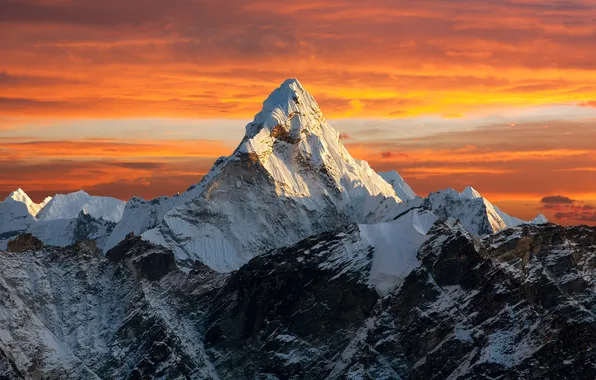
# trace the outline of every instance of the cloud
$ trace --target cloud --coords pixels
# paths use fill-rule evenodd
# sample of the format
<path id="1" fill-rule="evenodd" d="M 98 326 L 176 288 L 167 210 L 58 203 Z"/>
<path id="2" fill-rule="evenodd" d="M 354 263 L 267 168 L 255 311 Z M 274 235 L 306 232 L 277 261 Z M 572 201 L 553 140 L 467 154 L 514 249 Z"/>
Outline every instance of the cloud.
<path id="1" fill-rule="evenodd" d="M 183 191 L 193 184 L 197 183 L 210 168 L 217 157 L 230 154 L 232 150 L 220 141 L 206 140 L 151 140 L 91 139 L 48 141 L 13 139 L 0 139 L 0 193 L 8 193 L 19 187 L 23 188 L 36 200 L 41 200 L 47 196 L 57 193 L 65 193 L 83 189 L 97 195 L 106 195 L 127 199 L 134 195 L 149 198 Z"/>
<path id="2" fill-rule="evenodd" d="M 0 24 L 7 37 L 0 42 L 3 57 L 0 87 L 7 98 L 24 99 L 15 110 L 4 106 L 0 114 L 91 116 L 253 116 L 270 90 L 290 75 L 300 78 L 320 101 L 328 116 L 365 116 L 404 117 L 414 115 L 465 115 L 478 110 L 489 112 L 496 108 L 556 104 L 592 104 L 585 99 L 596 99 L 596 79 L 593 74 L 593 21 L 596 11 L 589 2 L 573 1 L 545 6 L 536 1 L 477 2 L 472 0 L 372 1 L 331 0 L 324 4 L 303 0 L 280 7 L 274 0 L 240 1 L 213 1 L 159 0 L 51 1 L 3 1 Z"/>
<path id="3" fill-rule="evenodd" d="M 35 140 L 19 141 L 0 139 L 0 153 L 12 160 L 18 159 L 45 158 L 83 158 L 87 159 L 100 158 L 131 158 L 138 159 L 142 157 L 217 157 L 230 154 L 232 150 L 221 141 L 213 140 L 146 140 L 98 139 L 62 140 L 55 141 Z M 149 165 L 145 163 L 136 163 L 133 165 Z M 125 163 L 118 162 L 112 165 Z"/>
<path id="4" fill-rule="evenodd" d="M 133 196 L 139 196 L 149 199 L 163 195 L 174 194 L 185 190 L 191 185 L 199 182 L 203 175 L 209 171 L 215 159 L 215 157 L 166 159 L 151 162 L 111 160 L 107 158 L 97 159 L 87 159 L 81 157 L 76 160 L 68 159 L 37 160 L 33 159 L 13 161 L 0 160 L 0 194 L 7 194 L 19 187 L 24 189 L 34 200 L 41 201 L 47 196 L 59 193 L 67 193 L 82 189 L 92 194 L 110 196 L 126 200 Z"/>
<path id="5" fill-rule="evenodd" d="M 402 159 L 408 159 L 409 157 L 409 155 L 405 153 L 401 152 L 397 152 L 385 151 L 386 152 L 381 152 L 381 157 L 384 159 L 397 159 L 395 158 Z"/>
<path id="6" fill-rule="evenodd" d="M 590 213 L 567 212 L 558 212 L 554 214 L 556 219 L 565 221 L 578 222 L 596 222 L 596 212 Z"/>
<path id="7" fill-rule="evenodd" d="M 345 133 L 340 133 L 339 135 L 339 139 L 342 140 L 349 140 L 353 138 L 349 135 L 350 134 Z"/>
<path id="8" fill-rule="evenodd" d="M 548 196 L 541 198 L 541 202 L 545 204 L 556 204 L 560 205 L 561 204 L 568 205 L 572 204 L 576 201 L 566 196 L 556 195 L 558 196 Z"/>
<path id="9" fill-rule="evenodd" d="M 587 101 L 585 102 L 579 103 L 579 106 L 586 107 L 592 107 L 596 108 L 596 101 Z"/>

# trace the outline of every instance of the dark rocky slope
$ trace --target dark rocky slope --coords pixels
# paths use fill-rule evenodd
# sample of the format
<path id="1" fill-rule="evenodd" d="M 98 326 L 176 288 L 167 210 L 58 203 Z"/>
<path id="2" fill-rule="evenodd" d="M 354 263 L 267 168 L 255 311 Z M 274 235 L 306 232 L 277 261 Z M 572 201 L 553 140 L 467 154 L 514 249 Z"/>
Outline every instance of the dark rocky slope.
<path id="1" fill-rule="evenodd" d="M 0 376 L 10 379 L 31 378 L 70 379 L 108 378 L 337 379 L 592 379 L 596 377 L 595 355 L 596 337 L 596 229 L 586 227 L 522 226 L 479 240 L 461 228 L 438 222 L 418 255 L 421 263 L 393 293 L 381 298 L 367 280 L 375 250 L 361 238 L 357 225 L 309 238 L 292 247 L 261 255 L 233 273 L 223 275 L 198 264 L 187 274 L 174 266 L 172 253 L 135 238 L 125 240 L 104 258 L 86 244 L 61 249 L 49 247 L 33 252 L 0 254 L 0 363 Z"/>

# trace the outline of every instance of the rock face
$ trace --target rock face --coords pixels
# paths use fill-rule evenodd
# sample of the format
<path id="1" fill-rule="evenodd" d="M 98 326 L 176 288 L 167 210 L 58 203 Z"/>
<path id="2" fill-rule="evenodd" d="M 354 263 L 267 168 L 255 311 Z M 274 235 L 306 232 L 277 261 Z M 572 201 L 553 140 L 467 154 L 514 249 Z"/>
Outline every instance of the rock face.
<path id="1" fill-rule="evenodd" d="M 139 237 L 135 237 L 134 234 L 124 240 L 106 253 L 106 257 L 110 260 L 117 263 L 125 261 L 129 264 L 129 268 L 140 278 L 145 278 L 151 281 L 155 281 L 160 279 L 168 273 L 176 268 L 174 254 L 170 251 L 155 247 L 151 243 L 144 241 Z"/>
<path id="2" fill-rule="evenodd" d="M 21 234 L 12 240 L 9 241 L 7 250 L 11 252 L 20 253 L 28 251 L 36 251 L 42 249 L 43 243 L 38 239 L 31 234 L 25 233 L 27 234 Z"/>
<path id="3" fill-rule="evenodd" d="M 0 254 L 0 332 L 0 375 L 10 379 L 30 378 L 71 379 L 105 378 L 292 379 L 308 378 L 433 379 L 518 379 L 523 378 L 594 379 L 594 354 L 596 347 L 596 228 L 547 225 L 515 227 L 481 240 L 459 226 L 436 221 L 417 254 L 418 263 L 392 292 L 382 297 L 369 280 L 377 252 L 358 224 L 316 235 L 293 246 L 264 253 L 233 273 L 221 274 L 199 263 L 186 274 L 175 267 L 173 253 L 132 236 L 113 249 L 107 258 L 79 246 Z"/>

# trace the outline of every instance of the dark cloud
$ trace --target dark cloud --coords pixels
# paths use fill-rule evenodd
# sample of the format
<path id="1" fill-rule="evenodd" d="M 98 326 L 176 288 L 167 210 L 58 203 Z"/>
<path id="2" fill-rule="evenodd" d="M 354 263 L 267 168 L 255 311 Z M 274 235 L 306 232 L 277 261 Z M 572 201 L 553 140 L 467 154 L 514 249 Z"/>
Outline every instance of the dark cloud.
<path id="1" fill-rule="evenodd" d="M 340 133 L 339 135 L 339 139 L 342 140 L 348 140 L 353 138 L 349 135 L 350 134 L 345 133 Z"/>
<path id="2" fill-rule="evenodd" d="M 133 169 L 152 170 L 164 168 L 166 164 L 162 162 L 129 162 L 116 161 L 112 162 L 106 162 L 103 164 L 110 166 L 115 166 L 123 168 Z"/>
<path id="3" fill-rule="evenodd" d="M 561 204 L 568 205 L 572 204 L 576 201 L 568 197 L 559 195 L 555 195 L 557 196 L 548 196 L 541 198 L 541 202 L 545 204 L 556 204 L 560 205 Z"/>
<path id="4" fill-rule="evenodd" d="M 23 75 L 16 75 L 3 72 L 0 72 L 0 88 L 18 88 L 18 86 L 45 87 L 81 84 L 81 81 L 55 76 L 45 76 Z"/>
<path id="5" fill-rule="evenodd" d="M 580 106 L 585 107 L 592 107 L 596 108 L 596 101 L 587 101 L 579 104 Z"/>
<path id="6" fill-rule="evenodd" d="M 381 156 L 383 159 L 387 159 L 399 157 L 405 158 L 409 157 L 408 154 L 402 152 L 398 152 L 384 151 L 386 152 L 381 152 Z"/>
<path id="7" fill-rule="evenodd" d="M 579 222 L 596 222 L 596 213 L 588 213 L 568 212 L 558 212 L 554 214 L 556 219 L 564 221 Z"/>

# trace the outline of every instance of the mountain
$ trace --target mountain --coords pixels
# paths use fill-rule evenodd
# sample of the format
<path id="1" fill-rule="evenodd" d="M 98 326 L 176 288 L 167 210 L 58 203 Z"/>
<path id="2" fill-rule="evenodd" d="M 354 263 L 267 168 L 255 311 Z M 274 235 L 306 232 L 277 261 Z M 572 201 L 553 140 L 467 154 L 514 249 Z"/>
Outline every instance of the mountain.
<path id="1" fill-rule="evenodd" d="M 109 236 L 103 249 L 105 253 L 124 239 L 131 232 L 136 236 L 140 235 L 146 231 L 155 227 L 160 223 L 167 212 L 172 209 L 175 205 L 183 203 L 181 196 L 171 197 L 164 196 L 148 201 L 138 197 L 131 198 L 126 204 L 122 217 Z"/>
<path id="2" fill-rule="evenodd" d="M 81 192 L 56 196 L 44 205 L 35 205 L 23 191 L 14 192 L 0 204 L 0 245 L 0 267 L 0 379 L 454 379 L 596 379 L 596 283 L 596 228 L 556 226 L 541 215 L 529 222 L 507 215 L 470 186 L 460 193 L 450 188 L 418 198 L 397 172 L 377 174 L 365 162 L 353 159 L 339 140 L 339 134 L 328 125 L 315 101 L 296 80 L 288 80 L 272 93 L 246 130 L 244 138 L 231 156 L 218 158 L 209 174 L 179 195 L 146 200 L 135 197 L 126 203 Z"/>
<path id="3" fill-rule="evenodd" d="M 104 197 L 92 196 L 81 190 L 81 191 L 65 194 L 58 194 L 53 197 L 37 215 L 37 219 L 41 221 L 45 221 L 76 218 L 81 211 L 98 219 L 101 218 L 111 222 L 118 223 L 122 217 L 125 206 L 125 202 L 111 197 Z"/>
<path id="4" fill-rule="evenodd" d="M 98 248 L 103 248 L 117 223 L 115 223 L 102 218 L 96 218 L 82 210 L 76 217 L 68 219 L 45 220 L 33 222 L 26 232 L 30 233 L 37 238 L 46 244 L 63 247 L 71 245 L 78 241 L 93 240 Z"/>
<path id="5" fill-rule="evenodd" d="M 26 205 L 28 210 L 29 214 L 36 217 L 39 212 L 46 204 L 52 200 L 52 197 L 46 197 L 43 202 L 37 204 L 32 201 L 29 197 L 23 190 L 19 188 L 15 191 L 9 194 L 9 195 L 5 200 L 11 199 L 15 201 L 20 202 Z"/>
<path id="6" fill-rule="evenodd" d="M 418 197 L 416 194 L 400 175 L 397 171 L 393 171 L 389 172 L 379 172 L 378 174 L 387 182 L 393 187 L 398 197 L 404 201 L 412 200 Z"/>
<path id="7" fill-rule="evenodd" d="M 135 237 L 124 240 L 105 255 L 82 243 L 68 247 L 39 247 L 37 242 L 21 242 L 22 253 L 0 253 L 0 327 L 0 376 L 9 379 L 154 379 L 177 378 L 206 379 L 291 379 L 296 378 L 359 379 L 363 378 L 386 379 L 406 378 L 429 379 L 531 378 L 592 379 L 596 374 L 593 364 L 596 338 L 596 288 L 592 280 L 596 275 L 596 228 L 547 225 L 517 227 L 480 239 L 467 232 L 461 225 L 437 221 L 430 225 L 429 211 L 413 210 L 393 222 L 365 226 L 353 224 L 304 239 L 296 244 L 258 255 L 237 271 L 220 274 L 199 263 L 185 273 L 176 267 L 174 252 Z M 399 281 L 386 295 L 371 281 L 386 263 Z M 392 261 L 387 249 L 394 237 L 411 228 L 418 232 L 411 245 L 395 237 L 398 253 Z M 391 268 L 393 261 L 406 263 Z"/>
<path id="8" fill-rule="evenodd" d="M 47 244 L 59 246 L 68 246 L 79 240 L 95 240 L 98 247 L 102 248 L 121 216 L 124 209 L 125 202 L 113 198 L 92 196 L 82 191 L 69 194 L 58 194 L 54 198 L 48 197 L 40 204 L 35 204 L 23 190 L 19 189 L 11 193 L 0 205 L 0 249 L 6 249 L 9 240 L 21 233 L 30 233 Z"/>
<path id="9" fill-rule="evenodd" d="M 27 231 L 31 224 L 35 222 L 35 217 L 30 213 L 35 210 L 34 204 L 24 192 L 20 189 L 12 193 L 1 202 L 0 203 L 0 249 L 6 249 L 6 247 L 8 240 L 23 232 Z M 28 205 L 27 201 L 31 202 Z"/>
<path id="10" fill-rule="evenodd" d="M 143 238 L 172 249 L 182 265 L 191 265 L 192 261 L 198 260 L 219 271 L 235 270 L 260 252 L 292 244 L 308 236 L 351 223 L 379 222 L 394 217 L 400 200 L 393 188 L 371 169 L 367 163 L 353 159 L 340 141 L 338 132 L 328 125 L 316 102 L 297 80 L 293 79 L 285 82 L 267 98 L 262 109 L 246 127 L 245 136 L 231 156 L 220 158 L 201 182 L 191 189 L 196 195 L 182 205 L 178 205 L 167 212 L 157 227 L 143 233 Z"/>
<path id="11" fill-rule="evenodd" d="M 504 213 L 485 199 L 471 187 L 460 193 L 450 189 L 432 193 L 425 199 L 419 198 L 397 172 L 375 173 L 366 162 L 353 159 L 340 141 L 339 134 L 325 120 L 317 103 L 296 79 L 289 79 L 266 99 L 262 109 L 246 127 L 245 136 L 232 154 L 218 159 L 211 170 L 200 182 L 181 194 L 171 197 L 160 197 L 149 201 L 135 197 L 125 203 L 113 198 L 91 196 L 83 191 L 67 194 L 59 194 L 36 206 L 20 188 L 8 198 L 13 202 L 0 207 L 0 249 L 6 247 L 7 240 L 22 232 L 29 232 L 48 244 L 65 246 L 84 238 L 97 240 L 97 244 L 105 253 L 131 233 L 173 250 L 180 265 L 189 268 L 198 260 L 219 271 L 224 272 L 237 269 L 260 252 L 293 244 L 306 237 L 353 223 L 366 224 L 388 222 L 414 208 L 428 209 L 440 218 L 459 220 L 469 231 L 478 236 L 497 232 L 505 228 L 527 223 Z M 529 223 L 546 223 L 546 218 L 540 216 Z M 26 214 L 19 204 L 27 206 Z"/>
<path id="12" fill-rule="evenodd" d="M 422 207 L 432 211 L 438 217 L 442 219 L 454 219 L 459 221 L 468 231 L 477 236 L 492 234 L 508 228 L 530 223 L 533 224 L 542 224 L 548 222 L 545 217 L 541 214 L 531 221 L 525 221 L 511 216 L 502 211 L 491 203 L 472 187 L 467 187 L 460 193 L 453 189 L 448 189 L 431 193 L 423 202 Z"/>

